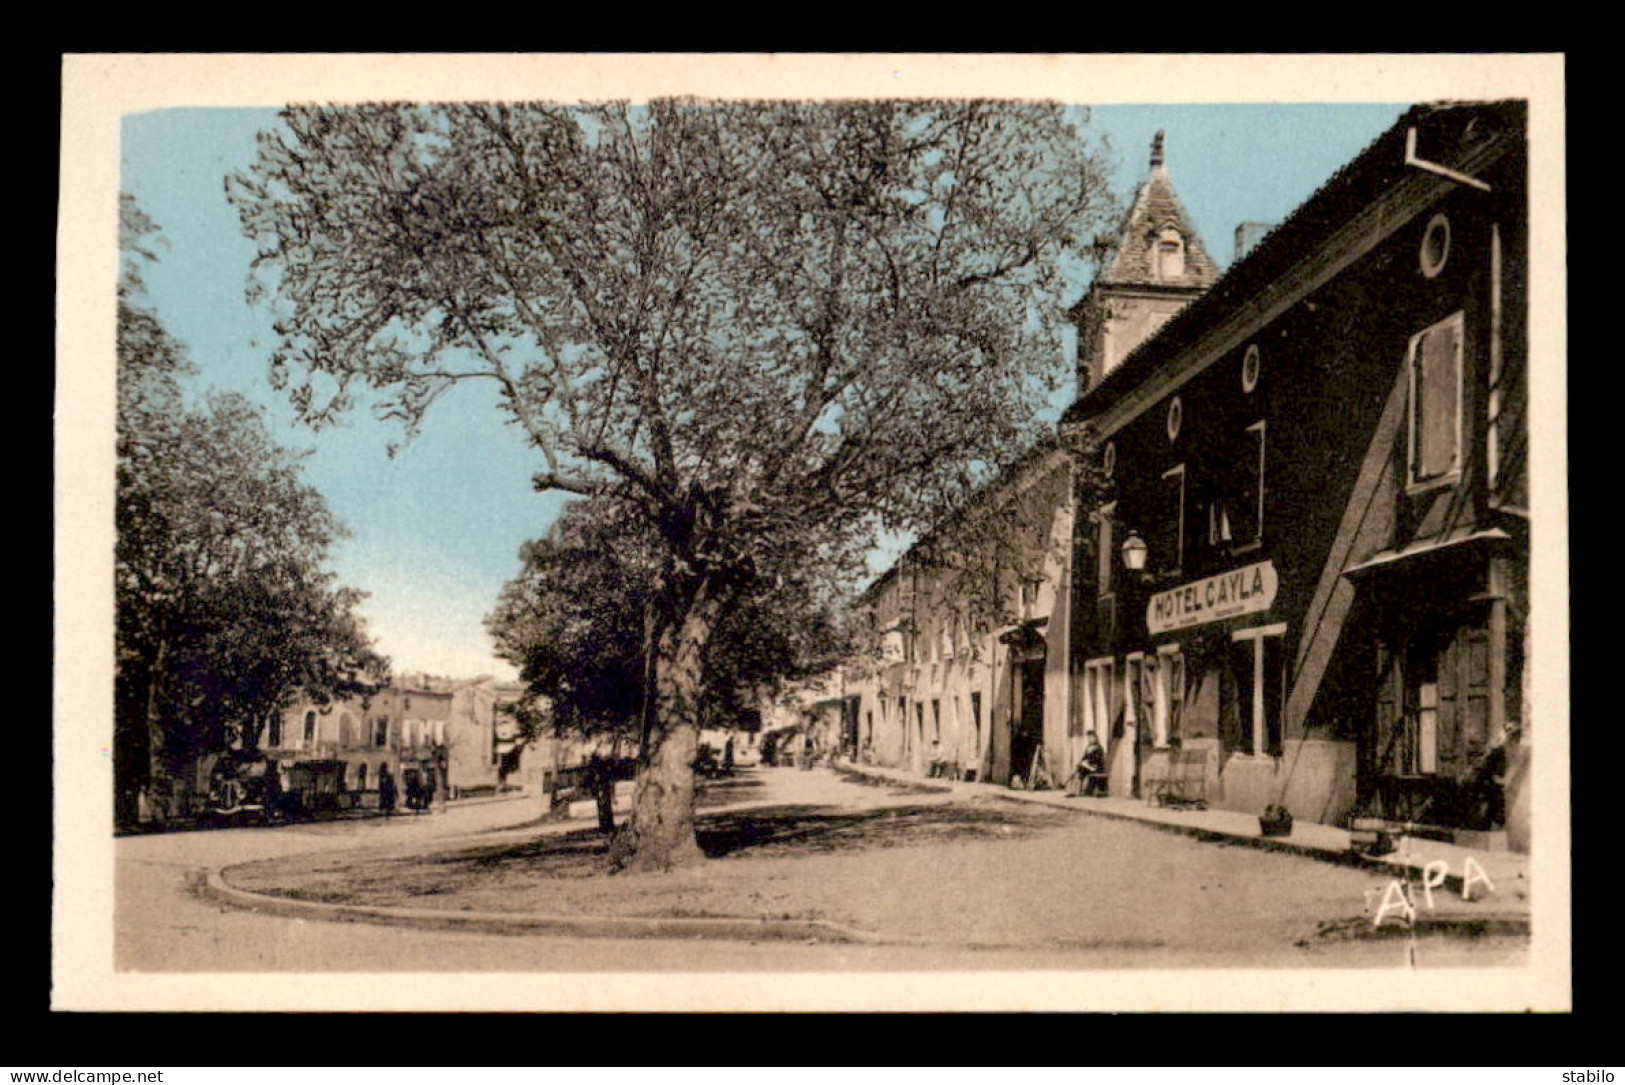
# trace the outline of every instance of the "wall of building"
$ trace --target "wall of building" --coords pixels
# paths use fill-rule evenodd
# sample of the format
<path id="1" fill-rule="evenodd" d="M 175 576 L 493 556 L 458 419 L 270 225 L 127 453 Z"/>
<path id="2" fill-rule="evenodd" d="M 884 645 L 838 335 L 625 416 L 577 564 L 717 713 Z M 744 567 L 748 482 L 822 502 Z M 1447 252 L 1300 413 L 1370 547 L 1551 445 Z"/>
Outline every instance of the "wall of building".
<path id="1" fill-rule="evenodd" d="M 1355 808 L 1360 774 L 1376 771 L 1357 751 L 1372 742 L 1374 646 L 1470 604 L 1489 608 L 1464 632 L 1485 697 L 1462 703 L 1465 748 L 1452 771 L 1466 774 L 1466 760 L 1483 752 L 1514 693 L 1521 620 L 1514 592 L 1496 588 L 1490 569 L 1495 554 L 1523 563 L 1518 525 L 1492 508 L 1495 488 L 1486 478 L 1491 442 L 1516 448 L 1512 416 L 1521 417 L 1521 300 L 1513 297 L 1524 257 L 1517 245 L 1522 161 L 1513 154 L 1484 173 L 1502 199 L 1486 199 L 1482 191 L 1421 178 L 1372 222 L 1385 235 L 1341 268 L 1330 254 L 1309 250 L 1264 291 L 1269 305 L 1237 302 L 1198 337 L 1160 357 L 1154 340 L 1136 366 L 1159 360 L 1133 394 L 1134 409 L 1103 428 L 1115 463 L 1115 546 L 1132 529 L 1149 541 L 1151 584 L 1128 583 L 1112 614 L 1101 608 L 1093 583 L 1080 586 L 1075 661 L 1179 646 L 1186 661 L 1184 741 L 1219 741 L 1218 791 L 1225 806 L 1255 810 L 1284 796 L 1307 816 L 1337 821 Z M 1457 319 L 1462 330 L 1460 477 L 1435 487 L 1407 486 L 1412 452 L 1411 348 L 1422 331 L 1450 326 Z M 1153 595 L 1267 561 L 1278 585 L 1269 609 L 1150 636 L 1145 630 L 1144 603 Z M 1283 670 L 1279 733 L 1264 756 L 1245 748 L 1244 708 L 1222 694 L 1231 646 L 1268 628 L 1278 632 Z M 1402 551 L 1490 530 L 1509 532 L 1506 549 L 1467 547 L 1442 558 L 1407 558 Z M 1262 537 L 1238 534 L 1237 502 L 1261 491 L 1238 466 L 1262 459 Z M 1427 245 L 1448 223 L 1449 257 L 1428 268 Z M 1507 432 L 1491 438 L 1496 409 Z M 1118 752 L 1113 765 L 1127 767 L 1133 759 Z M 1080 565 L 1099 557 L 1086 545 Z"/>

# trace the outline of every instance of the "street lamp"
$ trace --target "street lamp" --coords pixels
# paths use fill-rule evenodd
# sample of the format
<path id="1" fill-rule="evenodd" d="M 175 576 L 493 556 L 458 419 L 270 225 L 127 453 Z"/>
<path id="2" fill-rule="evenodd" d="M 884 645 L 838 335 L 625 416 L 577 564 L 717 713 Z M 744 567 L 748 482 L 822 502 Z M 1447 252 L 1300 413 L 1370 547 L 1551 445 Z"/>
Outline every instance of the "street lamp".
<path id="1" fill-rule="evenodd" d="M 1148 546 L 1137 534 L 1131 531 L 1121 548 L 1122 555 L 1125 567 L 1131 572 L 1142 573 L 1146 567 L 1148 552 Z"/>

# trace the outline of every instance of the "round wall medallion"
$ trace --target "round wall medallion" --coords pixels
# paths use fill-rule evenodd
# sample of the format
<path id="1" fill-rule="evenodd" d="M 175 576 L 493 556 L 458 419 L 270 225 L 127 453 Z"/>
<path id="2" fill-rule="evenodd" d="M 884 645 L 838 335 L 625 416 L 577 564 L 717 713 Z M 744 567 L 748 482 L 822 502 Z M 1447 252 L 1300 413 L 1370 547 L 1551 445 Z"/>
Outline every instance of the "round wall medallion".
<path id="1" fill-rule="evenodd" d="M 1175 396 L 1169 404 L 1167 419 L 1167 430 L 1170 441 L 1176 439 L 1179 433 L 1182 423 L 1183 408 L 1181 397 Z"/>
<path id="2" fill-rule="evenodd" d="M 1242 366 L 1242 386 L 1245 392 L 1251 393 L 1257 385 L 1261 366 L 1261 355 L 1260 348 L 1254 343 L 1245 350 Z"/>
<path id="3" fill-rule="evenodd" d="M 1420 244 L 1419 257 L 1421 270 L 1427 278 L 1436 277 L 1443 269 L 1448 259 L 1451 239 L 1449 222 L 1445 214 L 1436 214 L 1429 222 Z"/>
<path id="4" fill-rule="evenodd" d="M 1102 467 L 1105 476 L 1109 478 L 1113 476 L 1115 470 L 1116 454 L 1115 442 L 1108 442 L 1104 449 Z"/>

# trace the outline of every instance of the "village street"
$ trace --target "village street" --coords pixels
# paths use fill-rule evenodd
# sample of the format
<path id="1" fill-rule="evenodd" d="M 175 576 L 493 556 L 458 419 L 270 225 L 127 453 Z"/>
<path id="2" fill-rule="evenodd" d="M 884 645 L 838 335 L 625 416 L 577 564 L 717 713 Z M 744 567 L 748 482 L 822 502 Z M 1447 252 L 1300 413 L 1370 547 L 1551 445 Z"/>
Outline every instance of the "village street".
<path id="1" fill-rule="evenodd" d="M 457 855 L 477 849 L 481 871 L 534 845 L 538 835 L 579 832 L 584 821 L 535 826 L 535 799 L 469 805 L 433 815 L 122 838 L 117 843 L 116 967 L 137 972 L 345 972 L 450 970 L 467 972 L 996 970 L 1218 967 L 1395 967 L 1405 962 L 1405 940 L 1317 935 L 1339 920 L 1348 931 L 1384 880 L 1377 873 L 1159 833 L 1150 828 L 989 796 L 960 796 L 860 784 L 828 770 L 746 770 L 702 804 L 702 840 L 716 858 L 695 871 L 670 876 L 526 878 L 523 861 L 508 862 L 503 880 L 448 888 L 432 883 Z M 768 940 L 597 938 L 442 930 L 259 914 L 206 899 L 198 889 L 202 871 L 225 867 L 231 884 L 262 893 L 301 884 L 307 899 L 343 899 L 321 887 L 349 878 L 351 899 L 395 904 L 391 894 L 424 907 L 605 915 L 741 915 L 750 904 L 765 914 L 820 916 L 882 934 L 881 944 Z M 1420 967 L 1516 964 L 1526 950 L 1523 937 L 1501 935 L 1469 940 L 1432 935 L 1420 940 Z"/>

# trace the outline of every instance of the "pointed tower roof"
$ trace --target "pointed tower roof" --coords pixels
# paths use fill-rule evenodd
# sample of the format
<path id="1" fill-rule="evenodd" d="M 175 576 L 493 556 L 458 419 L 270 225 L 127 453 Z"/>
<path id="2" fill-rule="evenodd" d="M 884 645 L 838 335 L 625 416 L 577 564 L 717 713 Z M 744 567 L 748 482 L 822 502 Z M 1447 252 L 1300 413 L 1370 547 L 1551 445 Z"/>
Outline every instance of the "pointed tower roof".
<path id="1" fill-rule="evenodd" d="M 1165 161 L 1165 133 L 1159 130 L 1151 143 L 1150 178 L 1140 185 L 1129 213 L 1096 281 L 1103 285 L 1138 286 L 1166 286 L 1205 289 L 1217 281 L 1220 271 L 1208 254 L 1204 244 L 1170 184 Z M 1173 265 L 1178 272 L 1169 274 L 1169 265 L 1156 260 L 1159 241 L 1172 238 L 1175 232 L 1183 245 L 1182 259 Z"/>

